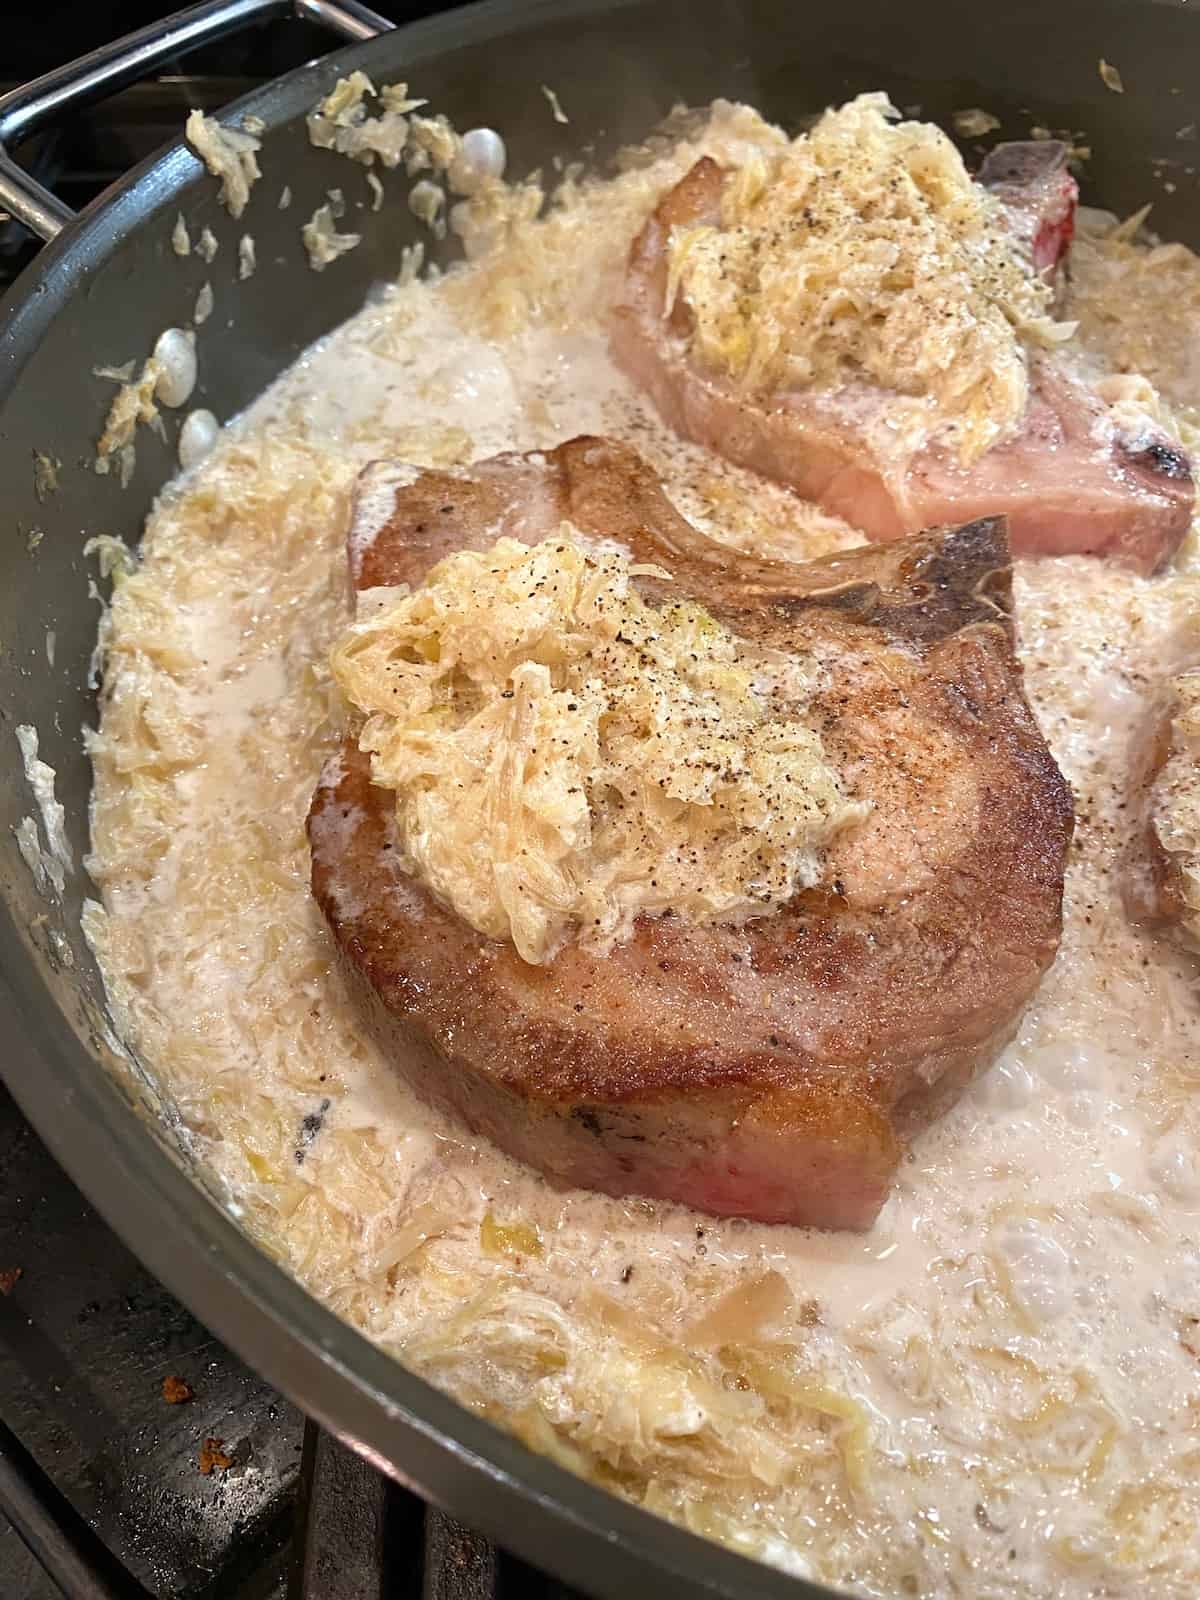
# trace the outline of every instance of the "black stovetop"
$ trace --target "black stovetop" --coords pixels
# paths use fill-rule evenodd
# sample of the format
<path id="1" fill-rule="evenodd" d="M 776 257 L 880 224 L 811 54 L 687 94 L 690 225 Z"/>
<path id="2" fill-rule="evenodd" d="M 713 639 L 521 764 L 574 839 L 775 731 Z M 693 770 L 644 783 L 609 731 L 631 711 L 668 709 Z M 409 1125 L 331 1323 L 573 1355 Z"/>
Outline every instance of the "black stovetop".
<path id="1" fill-rule="evenodd" d="M 58 1168 L 0 1085 L 0 1600 L 256 1600 L 571 1600 L 566 1591 L 388 1481 L 312 1424 L 234 1356 L 144 1270 Z M 216 108 L 331 46 L 328 33 L 281 22 L 215 47 L 49 132 L 21 153 L 40 179 L 78 208 L 130 166 L 178 134 L 189 107 Z M 3 89 L 172 8 L 120 0 L 71 11 L 69 22 L 55 28 L 44 6 L 6 6 Z M 0 294 L 36 253 L 36 243 L 0 214 Z M 397 20 L 443 8 L 435 3 L 377 0 L 374 7 Z M 14 1530 L 6 1511 L 60 1577 L 57 1585 Z M 172 1405 L 163 1393 L 166 1378 L 186 1386 L 191 1398 Z"/>

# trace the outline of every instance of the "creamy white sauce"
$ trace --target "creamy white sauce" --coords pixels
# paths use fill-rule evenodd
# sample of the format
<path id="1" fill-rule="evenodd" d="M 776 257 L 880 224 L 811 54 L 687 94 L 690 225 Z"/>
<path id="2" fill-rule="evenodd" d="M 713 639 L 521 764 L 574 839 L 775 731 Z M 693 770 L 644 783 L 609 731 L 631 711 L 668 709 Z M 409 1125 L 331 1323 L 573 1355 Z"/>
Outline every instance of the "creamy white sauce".
<path id="1" fill-rule="evenodd" d="M 1123 921 L 1116 884 L 1126 755 L 1168 642 L 1200 592 L 1192 572 L 1145 581 L 1081 558 L 1018 564 L 1017 609 L 1030 697 L 1080 805 L 1062 952 L 999 1062 L 909 1154 L 877 1226 L 864 1237 L 715 1221 L 669 1206 L 558 1191 L 416 1102 L 361 1029 L 310 896 L 303 819 L 321 761 L 335 748 L 339 721 L 324 658 L 349 609 L 343 545 L 354 473 L 380 456 L 445 465 L 507 449 L 542 449 L 585 430 L 631 441 L 663 473 L 672 499 L 710 533 L 759 552 L 802 558 L 858 541 L 848 529 L 668 433 L 610 361 L 597 314 L 611 295 L 636 217 L 697 152 L 691 145 L 580 207 L 578 316 L 548 314 L 500 339 L 470 324 L 469 308 L 497 279 L 408 287 L 364 312 L 299 361 L 162 501 L 147 525 L 141 570 L 117 590 L 110 623 L 107 706 L 96 747 L 93 864 L 108 916 L 89 918 L 122 1031 L 161 1081 L 247 1229 L 346 1317 L 474 1406 L 638 1500 L 753 1553 L 864 1594 L 991 1597 L 1194 1596 L 1200 1574 L 1200 1262 L 1200 1039 L 1194 964 Z M 795 1379 L 853 1401 L 858 1424 L 730 1375 L 688 1332 L 729 1289 L 769 1271 L 787 1280 L 792 1307 L 745 1334 Z M 486 1212 L 539 1229 L 542 1256 L 484 1259 L 478 1225 Z M 719 115 L 702 147 L 729 156 L 754 125 Z M 857 1437 L 867 1440 L 865 1476 L 853 1470 Z"/>

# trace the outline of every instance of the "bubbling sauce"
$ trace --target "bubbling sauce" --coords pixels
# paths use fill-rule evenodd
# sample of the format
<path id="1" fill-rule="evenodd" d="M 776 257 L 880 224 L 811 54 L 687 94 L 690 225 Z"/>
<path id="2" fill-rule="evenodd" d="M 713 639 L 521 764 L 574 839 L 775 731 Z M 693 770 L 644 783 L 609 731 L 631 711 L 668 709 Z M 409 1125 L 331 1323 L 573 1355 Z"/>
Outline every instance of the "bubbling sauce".
<path id="1" fill-rule="evenodd" d="M 630 239 L 654 199 L 704 152 L 728 163 L 780 140 L 748 110 L 719 105 L 699 133 L 514 236 L 502 251 L 436 281 L 404 283 L 303 357 L 163 495 L 148 521 L 138 568 L 120 578 L 105 627 L 105 698 L 94 761 L 92 869 L 104 900 L 85 913 L 119 1027 L 176 1107 L 187 1137 L 248 1232 L 335 1311 L 465 1403 L 615 1492 L 782 1567 L 870 1596 L 1193 1596 L 1200 1587 L 1200 1069 L 1194 964 L 1123 919 L 1118 891 L 1127 753 L 1142 724 L 1162 663 L 1200 596 L 1196 555 L 1151 581 L 1079 557 L 1017 563 L 1019 639 L 1032 702 L 1078 802 L 1061 953 L 998 1064 L 910 1152 L 877 1226 L 868 1235 L 824 1234 L 706 1218 L 668 1205 L 558 1190 L 416 1102 L 361 1029 L 311 897 L 304 820 L 316 776 L 343 726 L 327 655 L 349 616 L 344 541 L 355 474 L 380 456 L 442 466 L 594 431 L 633 443 L 661 472 L 678 507 L 713 536 L 755 553 L 804 559 L 858 542 L 853 531 L 667 432 L 609 359 L 603 327 Z M 1120 290 L 1124 261 L 1097 257 L 1075 296 Z"/>

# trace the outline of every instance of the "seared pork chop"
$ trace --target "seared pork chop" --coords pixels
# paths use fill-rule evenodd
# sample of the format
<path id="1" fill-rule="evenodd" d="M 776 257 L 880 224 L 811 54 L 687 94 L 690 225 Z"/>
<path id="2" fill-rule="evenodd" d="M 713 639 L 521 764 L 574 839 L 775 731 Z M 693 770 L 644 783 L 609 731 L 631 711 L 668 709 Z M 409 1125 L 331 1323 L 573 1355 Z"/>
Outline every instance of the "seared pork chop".
<path id="1" fill-rule="evenodd" d="M 1192 667 L 1166 680 L 1144 735 L 1133 755 L 1129 807 L 1134 823 L 1126 863 L 1124 903 L 1131 920 L 1170 935 L 1190 950 L 1200 950 L 1200 669 Z"/>
<path id="2" fill-rule="evenodd" d="M 823 882 L 776 913 L 738 926 L 691 926 L 674 917 L 640 918 L 632 938 L 601 957 L 570 941 L 546 966 L 526 965 L 511 946 L 476 933 L 394 865 L 395 795 L 372 784 L 368 760 L 351 736 L 322 774 L 309 817 L 314 894 L 399 1066 L 419 1093 L 553 1179 L 610 1193 L 666 1197 L 712 1213 L 827 1227 L 867 1228 L 879 1210 L 907 1140 L 950 1106 L 1006 1039 L 1058 947 L 1065 852 L 1073 825 L 1070 796 L 1029 710 L 1013 649 L 1009 559 L 1002 520 L 991 519 L 800 565 L 752 559 L 705 539 L 672 508 L 651 471 L 629 447 L 579 437 L 546 454 L 499 456 L 458 473 L 367 469 L 350 551 L 355 586 L 418 584 L 434 563 L 454 550 L 487 548 L 502 534 L 532 544 L 557 533 L 563 520 L 673 573 L 675 582 L 637 578 L 649 604 L 688 595 L 739 636 L 816 656 L 826 679 L 812 712 L 849 791 L 872 801 L 871 814 L 828 847 Z"/>
<path id="3" fill-rule="evenodd" d="M 871 440 L 884 437 L 892 395 L 862 382 L 838 391 L 801 389 L 763 394 L 743 392 L 733 379 L 702 370 L 690 353 L 691 313 L 682 294 L 666 316 L 670 231 L 703 223 L 719 225 L 722 192 L 731 173 L 704 157 L 662 199 L 631 246 L 625 302 L 614 315 L 612 341 L 619 364 L 643 387 L 668 425 L 742 465 L 776 479 L 880 541 L 897 538 L 933 524 L 1004 514 L 1012 549 L 1018 553 L 1105 555 L 1143 574 L 1157 569 L 1171 556 L 1189 528 L 1195 497 L 1190 463 L 1176 442 L 1149 421 L 1131 434 L 1102 402 L 1047 355 L 1034 362 L 1028 410 L 1018 432 L 964 467 L 952 447 L 933 442 L 909 459 L 888 457 Z M 1053 218 L 1036 198 L 1027 211 L 1029 246 L 1041 268 L 1051 268 L 1071 214 Z M 1005 196 L 1010 212 L 1018 209 L 1010 177 Z M 1051 173 L 1040 172 L 1038 184 L 1054 183 Z"/>

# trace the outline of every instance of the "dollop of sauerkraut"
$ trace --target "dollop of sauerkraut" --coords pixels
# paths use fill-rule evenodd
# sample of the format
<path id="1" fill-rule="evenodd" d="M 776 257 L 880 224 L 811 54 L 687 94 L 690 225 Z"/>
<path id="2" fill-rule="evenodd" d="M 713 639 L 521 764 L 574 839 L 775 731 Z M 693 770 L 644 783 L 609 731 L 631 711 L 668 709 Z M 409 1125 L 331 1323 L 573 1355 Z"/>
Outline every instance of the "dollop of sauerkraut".
<path id="1" fill-rule="evenodd" d="M 672 230 L 667 309 L 682 295 L 693 317 L 692 349 L 705 365 L 731 374 L 749 389 L 831 387 L 856 379 L 932 403 L 936 420 L 950 431 L 964 460 L 973 460 L 1010 429 L 1025 411 L 1028 392 L 1026 341 L 1055 344 L 1073 330 L 1050 316 L 1051 291 L 1018 260 L 997 202 L 972 180 L 951 140 L 933 124 L 900 120 L 884 94 L 872 92 L 826 113 L 812 130 L 776 152 L 750 156 L 724 187 L 720 222 Z"/>
<path id="2" fill-rule="evenodd" d="M 569 523 L 557 537 L 532 547 L 504 538 L 487 551 L 455 553 L 433 569 L 419 589 L 369 590 L 363 613 L 333 649 L 332 670 L 348 700 L 366 716 L 359 745 L 371 753 L 373 781 L 394 790 L 403 863 L 471 926 L 495 938 L 511 938 L 524 961 L 545 963 L 571 930 L 588 946 L 602 951 L 630 933 L 635 916 L 670 911 L 698 923 L 769 912 L 820 876 L 820 850 L 833 833 L 865 809 L 845 799 L 817 732 L 801 719 L 816 678 L 811 663 L 743 645 L 699 606 L 683 598 L 655 607 L 641 598 L 634 579 L 669 575 L 615 553 L 585 553 Z"/>

